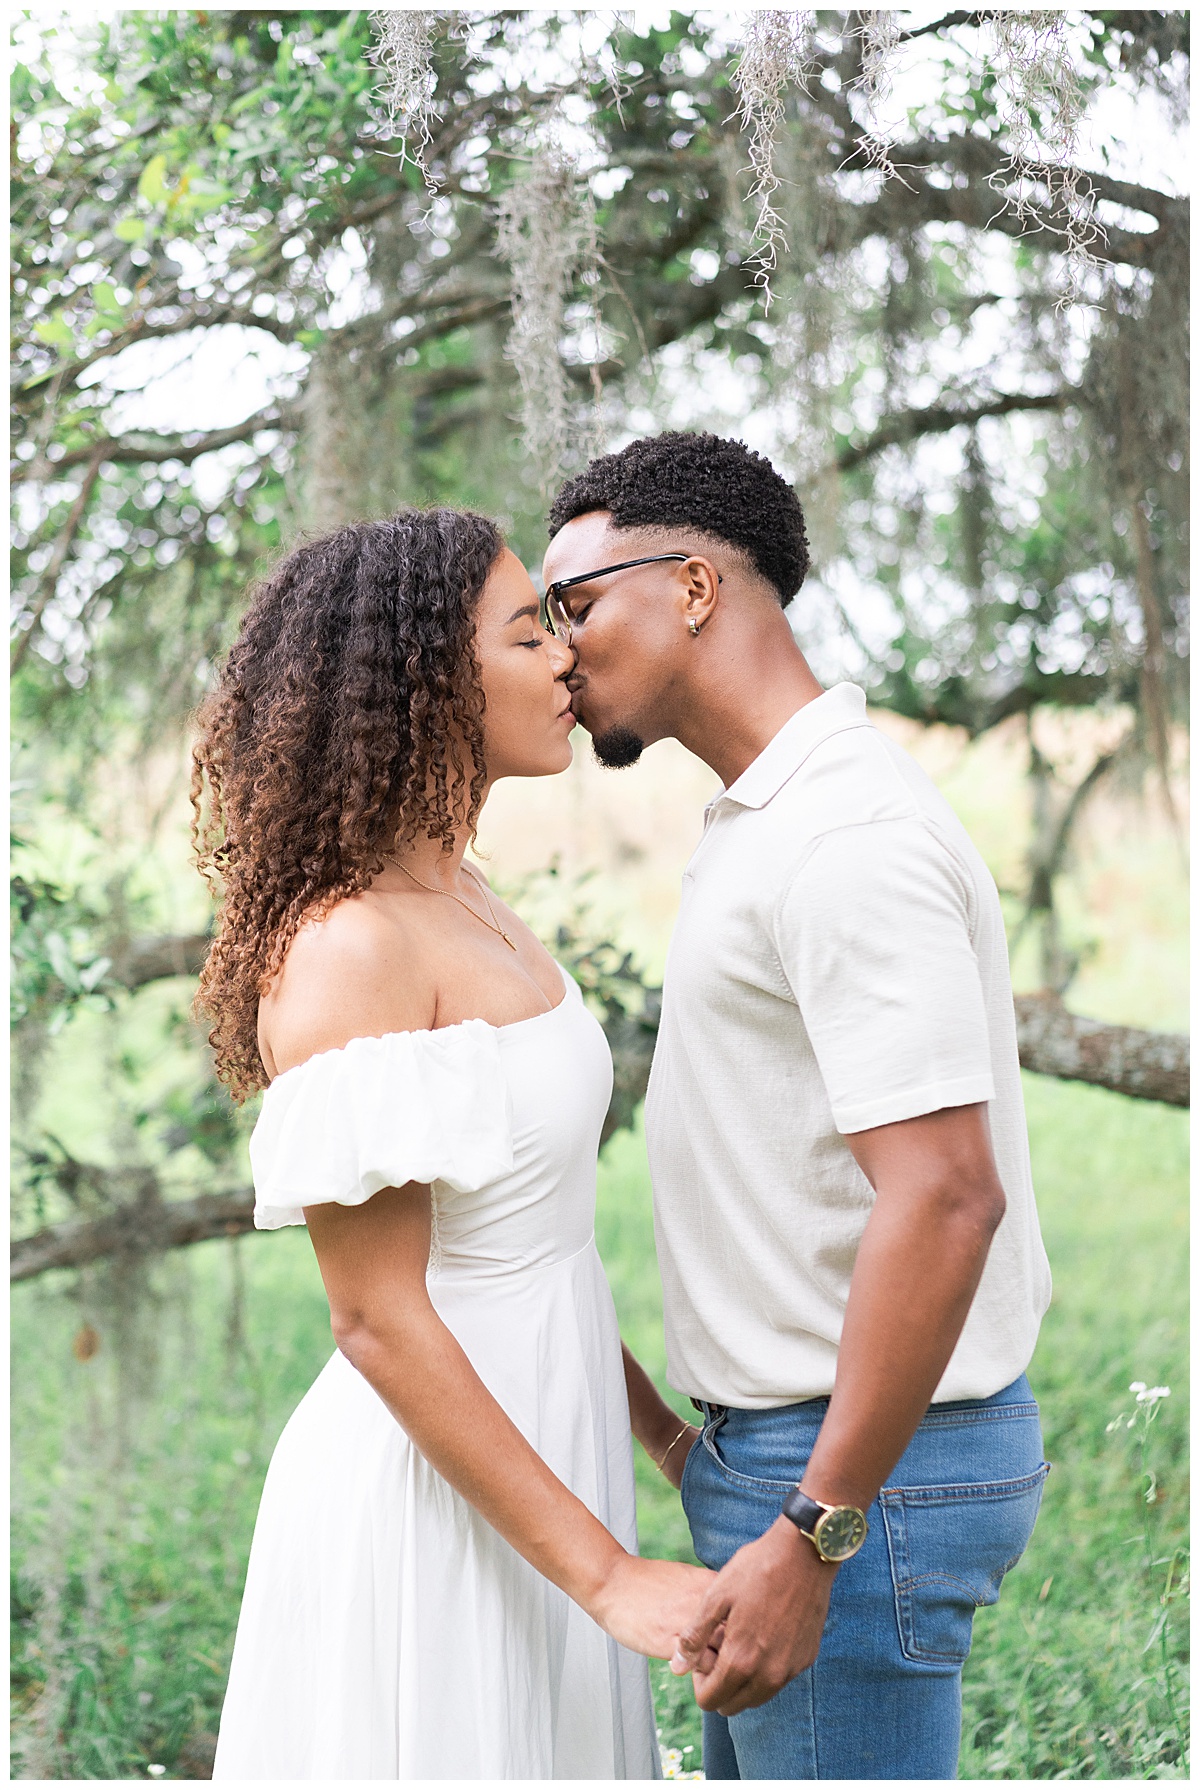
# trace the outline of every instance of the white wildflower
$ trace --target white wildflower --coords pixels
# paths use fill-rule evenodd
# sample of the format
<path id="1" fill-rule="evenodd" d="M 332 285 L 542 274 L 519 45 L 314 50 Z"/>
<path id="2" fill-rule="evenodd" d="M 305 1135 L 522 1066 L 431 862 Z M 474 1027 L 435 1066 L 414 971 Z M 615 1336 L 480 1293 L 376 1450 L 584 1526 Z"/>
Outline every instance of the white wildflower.
<path id="1" fill-rule="evenodd" d="M 681 1749 L 663 1747 L 660 1740 L 659 1749 L 663 1779 L 703 1779 L 705 1774 L 700 1770 L 683 1770 L 684 1756 L 692 1753 L 694 1749 L 690 1746 Z"/>

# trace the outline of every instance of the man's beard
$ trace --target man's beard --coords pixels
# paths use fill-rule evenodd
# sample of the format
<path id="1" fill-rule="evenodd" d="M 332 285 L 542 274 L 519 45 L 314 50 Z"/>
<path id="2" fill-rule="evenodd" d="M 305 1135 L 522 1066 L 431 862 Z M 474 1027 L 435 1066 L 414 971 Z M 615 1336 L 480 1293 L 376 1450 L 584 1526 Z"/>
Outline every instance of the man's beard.
<path id="1" fill-rule="evenodd" d="M 594 755 L 599 764 L 606 768 L 624 768 L 636 764 L 644 751 L 645 742 L 628 727 L 617 726 L 593 737 L 592 746 Z"/>

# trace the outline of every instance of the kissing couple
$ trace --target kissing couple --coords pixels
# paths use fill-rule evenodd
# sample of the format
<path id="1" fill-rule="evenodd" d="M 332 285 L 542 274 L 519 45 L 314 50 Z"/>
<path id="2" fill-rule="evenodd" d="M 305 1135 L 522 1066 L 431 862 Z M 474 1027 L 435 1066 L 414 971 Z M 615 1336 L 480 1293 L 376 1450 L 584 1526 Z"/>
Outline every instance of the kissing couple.
<path id="1" fill-rule="evenodd" d="M 1047 1469 L 1027 1369 L 1050 1290 L 1031 1182 L 1004 929 L 995 884 L 960 823 L 919 767 L 868 721 L 862 689 L 816 682 L 786 613 L 809 567 L 804 519 L 794 492 L 762 456 L 713 435 L 666 434 L 596 460 L 554 499 L 544 566 L 546 623 L 530 576 L 488 519 L 450 510 L 408 511 L 297 545 L 259 586 L 201 720 L 195 749 L 198 857 L 224 888 L 219 927 L 200 985 L 219 1071 L 236 1099 L 266 1089 L 251 1148 L 259 1228 L 306 1224 L 326 1288 L 337 1350 L 286 1425 L 265 1477 L 213 1771 L 223 1779 L 651 1778 L 661 1775 L 646 1655 L 694 1677 L 708 1778 L 953 1778 L 972 1621 L 1027 1546 Z M 578 722 L 604 765 L 631 765 L 649 742 L 676 737 L 722 779 L 684 878 L 645 1113 L 671 1383 L 697 1410 L 683 1426 L 623 1344 L 593 1235 L 597 1148 L 613 1080 L 606 1039 L 570 977 L 464 856 L 493 783 L 565 771 Z M 682 1496 L 700 1567 L 637 1556 L 631 1432 Z"/>

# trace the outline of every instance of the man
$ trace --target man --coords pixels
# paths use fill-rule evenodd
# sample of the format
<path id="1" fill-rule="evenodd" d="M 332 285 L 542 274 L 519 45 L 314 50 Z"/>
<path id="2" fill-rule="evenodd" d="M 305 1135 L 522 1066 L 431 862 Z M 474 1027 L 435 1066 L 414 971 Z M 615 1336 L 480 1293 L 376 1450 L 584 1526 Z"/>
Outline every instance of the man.
<path id="1" fill-rule="evenodd" d="M 723 780 L 685 878 L 645 1113 L 671 1382 L 704 1411 L 704 1433 L 688 1453 L 681 1489 L 698 1556 L 719 1573 L 671 1665 L 695 1675 L 708 1777 L 918 1779 L 955 1776 L 961 1716 L 961 1677 L 975 1606 L 993 1601 L 1031 1533 L 1045 1473 L 1037 1411 L 1024 1375 L 1050 1291 L 1032 1191 L 1003 922 L 992 878 L 951 810 L 916 764 L 868 723 L 863 693 L 848 683 L 822 691 L 784 614 L 809 565 L 803 517 L 793 492 L 761 456 L 714 436 L 678 434 L 635 442 L 563 486 L 551 510 L 545 572 L 549 621 L 576 652 L 572 702 L 602 764 L 629 765 L 652 740 L 677 737 Z"/>

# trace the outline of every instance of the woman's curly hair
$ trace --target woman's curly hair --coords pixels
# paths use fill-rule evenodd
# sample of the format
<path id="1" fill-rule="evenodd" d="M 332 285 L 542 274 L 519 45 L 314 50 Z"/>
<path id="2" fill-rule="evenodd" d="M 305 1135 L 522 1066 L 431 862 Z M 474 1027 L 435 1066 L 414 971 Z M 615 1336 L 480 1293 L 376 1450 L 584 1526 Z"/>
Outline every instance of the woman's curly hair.
<path id="1" fill-rule="evenodd" d="M 196 1011 L 209 1018 L 218 1074 L 239 1102 L 267 1083 L 257 1040 L 257 1009 L 301 923 L 370 884 L 391 850 L 423 834 L 453 846 L 457 829 L 476 821 L 484 792 L 483 697 L 474 645 L 475 614 L 481 591 L 504 546 L 493 523 L 471 512 L 406 510 L 386 520 L 356 523 L 294 548 L 258 586 L 215 689 L 199 710 L 192 778 L 193 841 L 200 870 L 223 894 L 218 930 L 200 981 Z"/>

